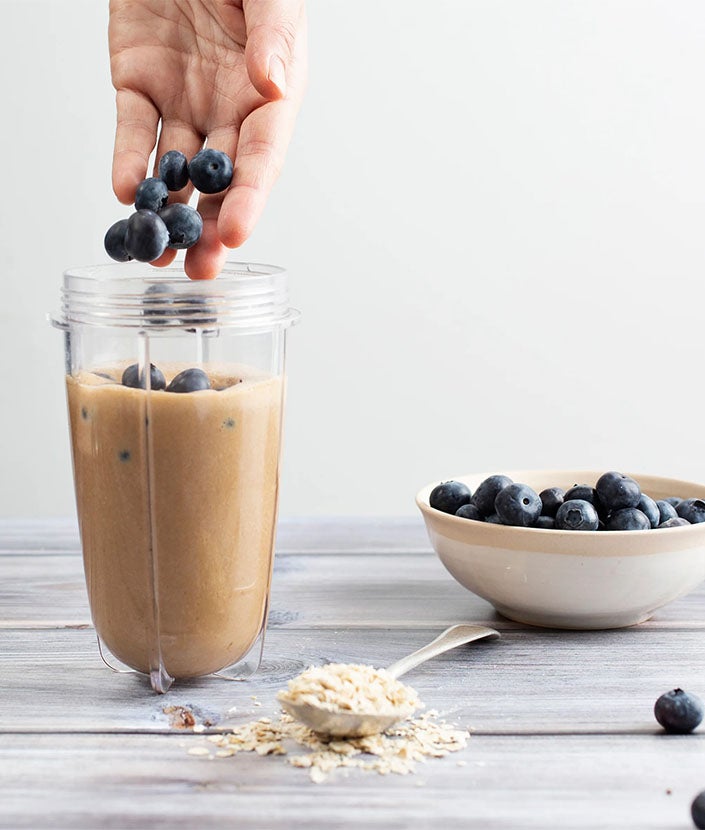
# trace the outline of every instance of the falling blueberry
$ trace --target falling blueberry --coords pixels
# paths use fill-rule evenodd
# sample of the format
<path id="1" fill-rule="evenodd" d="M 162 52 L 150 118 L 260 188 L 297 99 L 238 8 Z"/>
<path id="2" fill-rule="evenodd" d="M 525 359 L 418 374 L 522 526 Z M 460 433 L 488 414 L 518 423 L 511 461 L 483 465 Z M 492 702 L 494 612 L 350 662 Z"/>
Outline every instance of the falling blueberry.
<path id="1" fill-rule="evenodd" d="M 166 225 L 169 236 L 169 247 L 176 250 L 191 248 L 200 238 L 203 228 L 203 221 L 199 212 L 190 206 L 180 203 L 173 203 L 163 208 L 158 214 Z"/>
<path id="2" fill-rule="evenodd" d="M 595 488 L 599 498 L 606 511 L 614 511 L 626 508 L 636 508 L 641 497 L 641 489 L 635 480 L 619 472 L 611 471 L 602 475 L 598 480 Z"/>
<path id="3" fill-rule="evenodd" d="M 188 162 L 186 156 L 178 150 L 169 150 L 161 157 L 158 167 L 159 178 L 163 181 L 169 191 L 178 191 L 184 188 L 188 183 L 189 178 L 188 173 Z"/>
<path id="4" fill-rule="evenodd" d="M 472 503 L 468 503 L 463 505 L 456 511 L 455 515 L 462 518 L 478 521 L 482 521 L 483 519 L 482 515 L 476 506 Z"/>
<path id="5" fill-rule="evenodd" d="M 108 230 L 105 235 L 104 242 L 104 246 L 107 253 L 112 259 L 121 262 L 125 262 L 129 261 L 133 258 L 128 254 L 125 243 L 128 223 L 128 219 L 121 219 L 114 223 Z"/>
<path id="6" fill-rule="evenodd" d="M 483 516 L 489 516 L 495 512 L 495 499 L 500 491 L 514 482 L 506 475 L 492 475 L 481 482 L 477 488 L 472 499 L 473 504 L 475 505 Z"/>
<path id="7" fill-rule="evenodd" d="M 519 483 L 513 483 L 499 491 L 495 500 L 495 509 L 502 523 L 508 525 L 526 527 L 532 526 L 536 521 L 541 513 L 542 503 L 537 493 L 527 485 Z"/>
<path id="8" fill-rule="evenodd" d="M 210 381 L 206 372 L 199 368 L 189 368 L 181 372 L 175 376 L 166 388 L 166 392 L 183 393 L 187 393 L 206 390 L 211 388 Z"/>
<path id="9" fill-rule="evenodd" d="M 160 211 L 167 204 L 168 198 L 168 189 L 165 183 L 161 178 L 155 177 L 151 177 L 144 180 L 138 185 L 135 197 L 135 209 L 140 210 L 144 209 L 156 212 Z"/>
<path id="10" fill-rule="evenodd" d="M 668 733 L 688 733 L 694 730 L 702 721 L 704 712 L 702 700 L 695 695 L 686 692 L 678 687 L 660 696 L 657 700 L 654 707 L 654 714 L 657 721 Z"/>
<path id="11" fill-rule="evenodd" d="M 612 531 L 632 531 L 647 530 L 651 529 L 651 523 L 646 515 L 641 510 L 631 507 L 617 510 L 611 513 L 606 525 L 606 529 Z"/>
<path id="12" fill-rule="evenodd" d="M 139 374 L 139 364 L 135 363 L 127 367 L 124 371 L 122 377 L 122 384 L 128 387 L 146 389 L 146 379 L 143 372 Z M 158 367 L 150 363 L 150 385 L 151 389 L 156 391 L 165 389 L 166 383 L 164 375 Z"/>
<path id="13" fill-rule="evenodd" d="M 233 164 L 229 156 L 223 152 L 207 148 L 198 152 L 192 159 L 188 166 L 189 177 L 195 188 L 202 193 L 211 194 L 220 192 L 226 189 L 231 183 L 233 175 Z"/>
<path id="14" fill-rule="evenodd" d="M 692 524 L 705 522 L 705 501 L 698 498 L 689 498 L 683 500 L 677 505 L 676 509 L 678 516 L 685 519 Z"/>
<path id="15" fill-rule="evenodd" d="M 461 506 L 470 503 L 472 495 L 471 489 L 461 482 L 451 480 L 438 485 L 430 492 L 429 503 L 432 508 L 454 515 Z"/>
<path id="16" fill-rule="evenodd" d="M 154 211 L 143 209 L 135 212 L 128 220 L 125 242 L 126 250 L 132 258 L 142 262 L 151 262 L 159 258 L 164 252 L 168 244 L 169 238 L 166 226 L 160 217 Z"/>
<path id="17" fill-rule="evenodd" d="M 542 502 L 542 515 L 554 518 L 559 508 L 564 500 L 564 490 L 558 487 L 546 488 L 538 494 Z"/>

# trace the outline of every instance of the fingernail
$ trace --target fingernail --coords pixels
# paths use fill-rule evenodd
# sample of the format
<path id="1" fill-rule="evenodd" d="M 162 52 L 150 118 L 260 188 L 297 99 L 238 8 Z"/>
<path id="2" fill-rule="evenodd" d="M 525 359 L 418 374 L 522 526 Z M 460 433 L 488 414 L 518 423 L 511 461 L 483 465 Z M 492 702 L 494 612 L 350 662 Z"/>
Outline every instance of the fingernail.
<path id="1" fill-rule="evenodd" d="M 279 56 L 275 55 L 271 57 L 269 64 L 268 78 L 278 89 L 282 97 L 284 97 L 286 93 L 286 82 L 285 67 L 282 60 Z"/>

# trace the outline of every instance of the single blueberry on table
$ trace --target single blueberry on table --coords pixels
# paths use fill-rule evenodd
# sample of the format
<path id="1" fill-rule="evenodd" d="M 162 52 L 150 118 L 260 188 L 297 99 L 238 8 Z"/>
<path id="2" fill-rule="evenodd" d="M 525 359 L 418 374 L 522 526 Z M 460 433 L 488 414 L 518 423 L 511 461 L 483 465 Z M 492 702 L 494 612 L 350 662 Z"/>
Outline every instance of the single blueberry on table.
<path id="1" fill-rule="evenodd" d="M 611 513 L 606 525 L 606 530 L 623 531 L 630 531 L 647 530 L 651 529 L 651 524 L 647 516 L 642 512 L 636 508 L 622 508 Z"/>
<path id="2" fill-rule="evenodd" d="M 582 499 L 572 499 L 565 501 L 558 510 L 555 519 L 555 526 L 557 529 L 574 531 L 597 531 L 599 526 L 599 518 L 596 510 L 593 504 L 586 500 Z"/>
<path id="3" fill-rule="evenodd" d="M 169 384 L 166 389 L 167 392 L 182 393 L 187 393 L 206 390 L 212 388 L 207 374 L 201 368 L 189 368 L 176 375 Z"/>
<path id="4" fill-rule="evenodd" d="M 542 503 L 538 494 L 527 485 L 519 483 L 513 483 L 500 490 L 495 500 L 495 509 L 502 523 L 507 525 L 525 527 L 533 526 L 541 513 Z"/>
<path id="5" fill-rule="evenodd" d="M 462 518 L 478 521 L 483 521 L 482 515 L 475 505 L 470 503 L 462 505 L 456 512 L 455 515 Z"/>
<path id="6" fill-rule="evenodd" d="M 186 157 L 182 152 L 175 150 L 169 150 L 162 157 L 159 162 L 158 169 L 159 178 L 163 181 L 169 191 L 178 191 L 182 189 L 187 185 L 189 180 L 188 171 L 188 161 Z"/>
<path id="7" fill-rule="evenodd" d="M 670 519 L 675 518 L 678 516 L 676 509 L 668 500 L 658 500 L 656 503 L 659 510 L 660 518 L 659 525 Z"/>
<path id="8" fill-rule="evenodd" d="M 200 238 L 203 228 L 203 221 L 199 212 L 190 206 L 179 203 L 173 203 L 160 210 L 159 215 L 166 225 L 169 236 L 169 248 L 178 250 L 191 248 Z"/>
<path id="9" fill-rule="evenodd" d="M 661 522 L 660 511 L 656 502 L 647 495 L 642 493 L 640 500 L 637 507 L 640 511 L 646 515 L 652 528 L 656 528 Z"/>
<path id="10" fill-rule="evenodd" d="M 555 529 L 555 518 L 548 515 L 543 514 L 538 517 L 533 527 L 541 529 Z"/>
<path id="11" fill-rule="evenodd" d="M 696 797 L 691 804 L 691 814 L 693 822 L 699 830 L 705 830 L 705 791 L 701 791 Z"/>
<path id="12" fill-rule="evenodd" d="M 654 707 L 654 714 L 657 721 L 667 732 L 684 734 L 693 731 L 702 721 L 704 712 L 702 700 L 695 695 L 685 692 L 679 687 L 660 696 L 657 700 Z"/>
<path id="13" fill-rule="evenodd" d="M 675 518 L 670 518 L 658 525 L 658 529 L 675 527 L 686 526 L 690 526 L 690 522 L 685 519 L 678 517 L 673 517 Z"/>
<path id="14" fill-rule="evenodd" d="M 104 246 L 107 254 L 114 260 L 120 262 L 126 262 L 131 260 L 132 258 L 127 251 L 125 243 L 128 221 L 127 219 L 121 219 L 114 223 L 107 231 L 104 238 Z"/>
<path id="15" fill-rule="evenodd" d="M 452 480 L 437 485 L 431 492 L 429 499 L 429 503 L 432 508 L 454 515 L 461 506 L 470 503 L 472 495 L 471 489 L 462 483 Z"/>
<path id="16" fill-rule="evenodd" d="M 562 488 L 554 487 L 545 489 L 538 494 L 542 502 L 542 515 L 554 518 L 560 506 L 563 503 L 565 494 Z"/>
<path id="17" fill-rule="evenodd" d="M 611 471 L 601 475 L 596 484 L 597 494 L 605 511 L 614 511 L 626 508 L 636 508 L 641 497 L 641 489 L 635 480 L 621 473 L 615 471 Z"/>
<path id="18" fill-rule="evenodd" d="M 692 524 L 705 522 L 705 501 L 698 498 L 689 498 L 682 501 L 677 505 L 676 509 L 678 516 L 685 519 Z"/>
<path id="19" fill-rule="evenodd" d="M 165 224 L 158 214 L 150 210 L 142 209 L 132 214 L 128 220 L 125 242 L 125 246 L 128 253 L 132 258 L 142 262 L 151 262 L 159 258 L 165 252 L 169 239 L 168 231 Z"/>
<path id="20" fill-rule="evenodd" d="M 198 152 L 192 159 L 188 166 L 189 177 L 196 190 L 208 194 L 218 193 L 226 189 L 231 184 L 233 173 L 233 164 L 229 156 L 223 152 L 207 148 Z"/>
<path id="21" fill-rule="evenodd" d="M 475 505 L 483 516 L 488 516 L 495 512 L 495 500 L 499 492 L 506 487 L 513 483 L 511 479 L 503 475 L 492 475 L 486 479 L 478 486 L 472 499 L 473 504 Z"/>
<path id="22" fill-rule="evenodd" d="M 167 186 L 161 178 L 155 177 L 151 177 L 142 181 L 137 187 L 134 204 L 136 210 L 146 209 L 157 212 L 167 205 L 168 197 L 168 191 Z"/>
<path id="23" fill-rule="evenodd" d="M 121 381 L 123 385 L 128 387 L 146 389 L 146 378 L 143 372 L 139 373 L 139 364 L 136 363 L 129 366 L 124 370 Z M 150 386 L 152 390 L 161 390 L 165 389 L 166 383 L 164 375 L 158 367 L 150 363 Z"/>

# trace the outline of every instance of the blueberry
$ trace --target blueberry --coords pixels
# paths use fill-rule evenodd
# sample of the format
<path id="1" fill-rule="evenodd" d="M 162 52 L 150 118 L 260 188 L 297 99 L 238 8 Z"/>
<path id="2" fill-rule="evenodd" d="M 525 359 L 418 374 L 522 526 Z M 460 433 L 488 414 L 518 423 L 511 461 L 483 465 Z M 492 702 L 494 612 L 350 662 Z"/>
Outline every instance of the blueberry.
<path id="1" fill-rule="evenodd" d="M 536 528 L 545 529 L 555 529 L 555 521 L 554 517 L 543 514 L 538 517 L 538 518 L 533 526 Z"/>
<path id="2" fill-rule="evenodd" d="M 658 507 L 660 516 L 660 524 L 670 519 L 677 517 L 677 512 L 675 507 L 667 500 L 658 500 L 656 503 Z"/>
<path id="3" fill-rule="evenodd" d="M 136 210 L 149 210 L 157 212 L 167 205 L 168 197 L 168 190 L 167 186 L 161 178 L 155 177 L 151 177 L 144 180 L 138 185 L 134 202 Z"/>
<path id="4" fill-rule="evenodd" d="M 151 262 L 159 258 L 164 252 L 168 244 L 169 238 L 166 226 L 160 217 L 154 212 L 150 210 L 139 210 L 130 216 L 128 222 L 125 243 L 126 250 L 132 258 L 144 262 Z"/>
<path id="5" fill-rule="evenodd" d="M 705 501 L 698 498 L 690 498 L 682 501 L 677 505 L 676 509 L 678 516 L 685 519 L 692 524 L 705 522 Z"/>
<path id="6" fill-rule="evenodd" d="M 443 482 L 435 487 L 431 492 L 429 499 L 430 506 L 445 513 L 456 514 L 458 509 L 462 506 L 470 503 L 472 495 L 471 490 L 463 483 L 451 480 L 447 482 Z"/>
<path id="7" fill-rule="evenodd" d="M 158 169 L 159 178 L 164 182 L 169 191 L 178 191 L 184 188 L 188 183 L 189 178 L 188 173 L 188 162 L 186 156 L 178 150 L 169 150 L 162 157 L 159 162 Z"/>
<path id="8" fill-rule="evenodd" d="M 636 508 L 622 508 L 611 513 L 606 526 L 606 530 L 629 531 L 646 530 L 651 529 L 651 524 L 647 516 L 642 512 Z"/>
<path id="9" fill-rule="evenodd" d="M 146 389 L 146 379 L 143 373 L 139 374 L 139 364 L 136 363 L 129 366 L 124 370 L 121 381 L 123 385 L 134 388 Z M 163 390 L 166 385 L 165 377 L 161 371 L 155 365 L 150 363 L 150 386 L 152 390 Z"/>
<path id="10" fill-rule="evenodd" d="M 656 528 L 661 522 L 660 511 L 655 501 L 645 494 L 643 493 L 637 506 L 640 511 L 646 515 L 652 528 Z"/>
<path id="11" fill-rule="evenodd" d="M 496 524 L 502 524 L 502 521 L 496 513 L 493 513 L 485 517 L 484 521 L 487 523 Z"/>
<path id="12" fill-rule="evenodd" d="M 233 173 L 233 163 L 227 154 L 213 149 L 203 149 L 194 156 L 188 166 L 189 177 L 195 188 L 202 193 L 211 194 L 220 192 L 226 189 L 231 184 Z"/>
<path id="13" fill-rule="evenodd" d="M 511 479 L 503 475 L 492 475 L 483 481 L 476 490 L 472 500 L 473 503 L 478 509 L 482 515 L 487 516 L 495 512 L 495 500 L 499 492 L 507 486 L 513 483 Z"/>
<path id="14" fill-rule="evenodd" d="M 654 714 L 657 721 L 667 732 L 676 733 L 687 733 L 693 731 L 702 721 L 704 712 L 702 700 L 695 695 L 685 692 L 679 687 L 660 696 L 657 700 L 654 707 Z"/>
<path id="15" fill-rule="evenodd" d="M 190 206 L 179 203 L 175 203 L 166 206 L 158 213 L 166 226 L 169 234 L 169 247 L 176 250 L 186 249 L 192 246 L 200 239 L 203 228 L 203 221 L 199 212 Z"/>
<path id="16" fill-rule="evenodd" d="M 143 295 L 144 316 L 148 318 L 149 322 L 156 325 L 166 323 L 169 321 L 162 318 L 171 314 L 172 293 L 168 286 L 158 283 L 154 283 L 147 288 Z"/>
<path id="17" fill-rule="evenodd" d="M 700 830 L 705 830 L 705 791 L 698 794 L 691 804 L 691 813 L 692 819 L 696 827 Z"/>
<path id="18" fill-rule="evenodd" d="M 512 483 L 500 490 L 495 500 L 495 509 L 502 523 L 508 525 L 526 527 L 532 526 L 536 521 L 541 513 L 542 505 L 541 499 L 533 489 L 524 484 Z"/>
<path id="19" fill-rule="evenodd" d="M 471 502 L 463 505 L 456 511 L 455 515 L 459 517 L 478 521 L 482 521 L 483 517 L 477 508 Z"/>
<path id="20" fill-rule="evenodd" d="M 606 511 L 613 511 L 625 508 L 636 508 L 642 495 L 638 483 L 631 478 L 619 472 L 611 471 L 602 475 L 598 480 L 595 488 L 599 498 Z"/>
<path id="21" fill-rule="evenodd" d="M 202 325 L 213 324 L 218 320 L 213 310 L 210 309 L 210 302 L 208 297 L 195 294 L 180 295 L 173 303 L 178 307 L 179 321 L 183 324 Z M 195 331 L 195 329 L 187 329 L 191 331 Z"/>
<path id="22" fill-rule="evenodd" d="M 691 524 L 687 520 L 679 517 L 673 517 L 675 518 L 670 518 L 658 525 L 658 529 L 667 528 L 684 526 L 688 526 Z"/>
<path id="23" fill-rule="evenodd" d="M 176 375 L 166 388 L 166 392 L 185 393 L 206 390 L 211 388 L 210 380 L 205 372 L 199 368 L 189 368 Z"/>
<path id="24" fill-rule="evenodd" d="M 544 489 L 539 495 L 542 502 L 542 515 L 549 517 L 554 517 L 564 500 L 564 492 L 562 488 L 556 487 Z"/>
<path id="25" fill-rule="evenodd" d="M 667 498 L 663 500 L 667 502 L 670 504 L 674 507 L 678 506 L 682 500 L 681 498 L 677 497 L 667 497 Z"/>
<path id="26" fill-rule="evenodd" d="M 107 253 L 112 259 L 121 262 L 126 262 L 132 259 L 126 250 L 125 243 L 128 221 L 127 219 L 121 219 L 114 223 L 107 231 L 104 238 L 104 246 Z"/>
<path id="27" fill-rule="evenodd" d="M 555 525 L 557 529 L 576 531 L 594 531 L 598 530 L 599 524 L 599 518 L 596 510 L 592 503 L 583 499 L 571 499 L 564 502 L 559 508 L 555 518 Z"/>

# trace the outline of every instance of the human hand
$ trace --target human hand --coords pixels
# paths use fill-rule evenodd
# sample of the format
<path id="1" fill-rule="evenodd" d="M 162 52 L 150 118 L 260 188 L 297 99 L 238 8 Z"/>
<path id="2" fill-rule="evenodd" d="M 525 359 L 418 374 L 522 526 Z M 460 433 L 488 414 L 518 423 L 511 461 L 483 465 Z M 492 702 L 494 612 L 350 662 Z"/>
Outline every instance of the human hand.
<path id="1" fill-rule="evenodd" d="M 306 37 L 304 0 L 121 0 L 110 0 L 109 40 L 112 80 L 117 92 L 117 123 L 113 164 L 113 189 L 120 202 L 132 205 L 138 183 L 146 177 L 148 162 L 160 127 L 156 161 L 169 149 L 181 150 L 190 160 L 207 139 L 207 146 L 226 152 L 235 162 L 232 185 L 225 193 L 199 196 L 198 209 L 204 221 L 202 238 L 186 254 L 185 271 L 193 279 L 211 279 L 220 272 L 229 248 L 238 247 L 248 238 L 264 207 L 267 196 L 280 171 L 304 91 L 306 79 Z M 191 186 L 170 195 L 170 201 L 187 201 L 193 191 Z M 169 249 L 154 265 L 167 266 L 177 253 Z"/>

